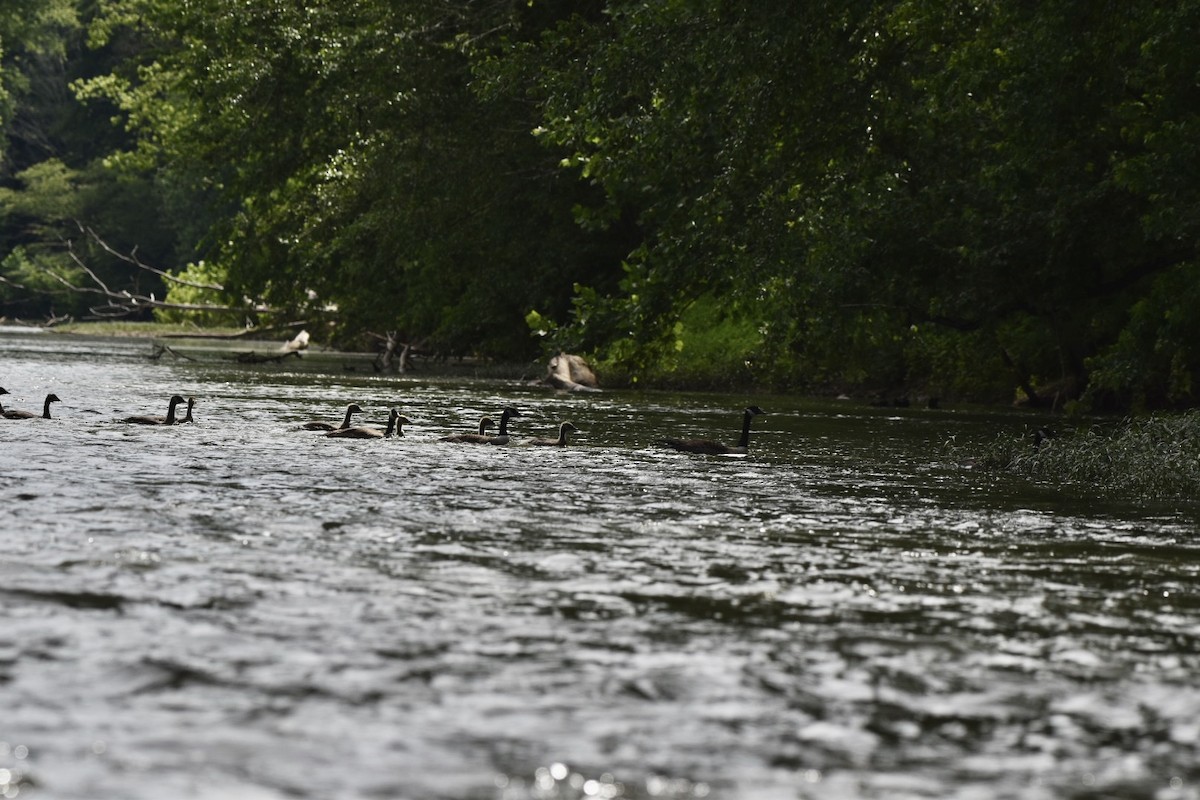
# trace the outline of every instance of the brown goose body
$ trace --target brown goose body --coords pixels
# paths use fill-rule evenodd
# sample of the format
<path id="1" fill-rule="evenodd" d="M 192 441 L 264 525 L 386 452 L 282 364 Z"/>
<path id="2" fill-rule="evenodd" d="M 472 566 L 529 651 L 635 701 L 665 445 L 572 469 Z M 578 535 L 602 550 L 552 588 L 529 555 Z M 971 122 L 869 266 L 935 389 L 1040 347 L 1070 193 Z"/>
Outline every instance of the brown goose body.
<path id="1" fill-rule="evenodd" d="M 363 409 L 356 403 L 351 403 L 347 407 L 343 421 L 340 425 L 322 421 L 314 421 L 302 424 L 301 428 L 305 430 L 320 431 L 331 431 L 339 429 L 347 429 L 351 427 L 351 418 L 354 413 L 363 413 Z"/>
<path id="2" fill-rule="evenodd" d="M 50 408 L 51 403 L 60 401 L 56 394 L 51 393 L 46 396 L 42 414 L 17 409 L 3 410 L 0 406 L 0 415 L 7 419 L 13 420 L 32 419 L 40 418 L 51 419 Z"/>
<path id="3" fill-rule="evenodd" d="M 125 418 L 121 422 L 132 424 L 151 425 L 172 425 L 177 423 L 176 412 L 178 406 L 184 402 L 184 397 L 175 395 L 170 398 L 167 416 L 138 415 Z"/>
<path id="4" fill-rule="evenodd" d="M 403 435 L 402 425 L 412 423 L 406 416 L 400 414 L 396 408 L 391 408 L 389 415 L 389 420 L 385 431 L 379 431 L 378 429 L 361 426 L 357 426 L 335 429 L 324 434 L 327 438 L 377 439 Z"/>
<path id="5" fill-rule="evenodd" d="M 565 447 L 568 443 L 568 435 L 573 432 L 578 432 L 579 429 L 571 422 L 562 422 L 559 427 L 559 434 L 557 438 L 533 438 L 523 444 L 531 446 L 550 446 Z"/>
<path id="6" fill-rule="evenodd" d="M 467 433 L 451 435 L 440 438 L 440 441 L 446 442 L 465 443 L 486 444 L 491 437 L 485 432 L 490 428 L 494 427 L 495 423 L 490 417 L 485 416 L 480 419 L 478 433 Z"/>
<path id="7" fill-rule="evenodd" d="M 666 438 L 659 440 L 659 443 L 680 451 L 712 455 L 745 455 L 748 451 L 748 447 L 751 421 L 754 416 L 765 414 L 763 410 L 756 406 L 749 406 L 744 411 L 743 426 L 741 436 L 737 445 L 729 445 L 710 439 L 686 439 Z"/>

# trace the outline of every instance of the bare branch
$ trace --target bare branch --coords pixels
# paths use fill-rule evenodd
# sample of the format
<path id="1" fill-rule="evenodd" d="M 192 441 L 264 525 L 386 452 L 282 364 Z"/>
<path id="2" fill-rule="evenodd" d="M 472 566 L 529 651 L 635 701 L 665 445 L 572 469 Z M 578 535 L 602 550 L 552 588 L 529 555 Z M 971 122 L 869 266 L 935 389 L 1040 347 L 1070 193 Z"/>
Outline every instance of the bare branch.
<path id="1" fill-rule="evenodd" d="M 206 312 L 243 315 L 248 313 L 268 315 L 279 314 L 279 310 L 246 298 L 244 303 L 236 305 L 213 303 L 182 303 L 159 300 L 151 294 L 136 293 L 126 289 L 114 290 L 91 268 L 76 251 L 71 240 L 63 242 L 69 258 L 87 277 L 92 285 L 78 285 L 67 276 L 44 264 L 37 265 L 38 270 L 72 293 L 98 295 L 110 302 L 92 307 L 90 311 L 96 316 L 109 317 L 121 316 L 150 309 L 158 309 L 188 312 Z M 91 229 L 77 222 L 78 228 L 108 254 L 126 263 L 175 283 L 205 290 L 224 291 L 221 285 L 197 283 L 176 278 L 162 271 L 144 264 L 137 258 L 136 249 L 128 255 L 117 252 Z M 0 275 L 0 283 L 17 288 L 53 296 L 54 292 L 37 287 L 26 287 Z"/>
<path id="2" fill-rule="evenodd" d="M 98 291 L 106 296 L 114 298 L 122 296 L 112 291 L 78 256 L 74 250 L 73 243 L 68 242 L 67 247 L 68 254 L 72 261 L 83 270 L 99 287 Z M 71 285 L 61 278 L 62 282 L 70 287 Z M 128 292 L 121 293 L 126 297 L 130 297 Z M 49 269 L 45 271 L 53 273 Z"/>
<path id="3" fill-rule="evenodd" d="M 218 284 L 212 284 L 195 282 L 180 278 L 165 271 L 146 265 L 137 258 L 137 250 L 136 246 L 128 255 L 116 251 L 91 228 L 77 221 L 75 225 L 95 243 L 108 254 L 118 259 L 145 271 L 152 273 L 169 282 L 194 288 L 218 291 L 225 291 L 225 286 Z"/>
<path id="4" fill-rule="evenodd" d="M 147 308 L 184 311 L 242 313 L 249 311 L 259 313 L 272 313 L 269 307 L 258 305 L 234 306 L 222 304 L 188 303 L 175 303 L 159 300 L 150 295 L 134 294 L 126 290 L 114 291 L 76 254 L 72 244 L 67 242 L 67 252 L 72 261 L 89 276 L 96 286 L 77 286 L 65 277 L 45 266 L 40 267 L 41 271 L 54 279 L 73 292 L 97 294 L 115 302 L 107 306 L 99 306 L 91 310 L 99 316 L 121 316 L 115 310 L 120 307 L 126 313 Z"/>

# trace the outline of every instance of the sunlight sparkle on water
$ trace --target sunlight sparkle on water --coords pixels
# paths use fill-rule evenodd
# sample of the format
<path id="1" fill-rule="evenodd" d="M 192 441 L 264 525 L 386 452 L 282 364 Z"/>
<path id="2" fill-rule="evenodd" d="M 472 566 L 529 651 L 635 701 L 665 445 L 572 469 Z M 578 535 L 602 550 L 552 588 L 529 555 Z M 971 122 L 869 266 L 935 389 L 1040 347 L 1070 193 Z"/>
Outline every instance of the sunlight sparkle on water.
<path id="1" fill-rule="evenodd" d="M 745 397 L 608 391 L 584 397 L 552 394 L 517 382 L 371 374 L 235 366 L 222 356 L 188 363 L 149 363 L 146 343 L 0 335 L 6 388 L 53 384 L 64 409 L 49 425 L 1 425 L 0 474 L 15 502 L 0 509 L 0 670 L 3 790 L 48 797 L 90 797 L 98 786 L 122 786 L 131 800 L 181 796 L 210 781 L 227 797 L 494 797 L 498 800 L 898 797 L 1049 800 L 1078 795 L 1088 774 L 1088 796 L 1198 800 L 1200 559 L 1195 510 L 1148 509 L 1096 493 L 1053 491 L 936 461 L 927 444 L 950 436 L 983 442 L 1027 423 L 1028 414 L 906 413 L 881 428 L 876 410 L 775 395 L 749 456 L 735 460 L 667 455 L 647 444 L 660 434 L 737 415 Z M 569 417 L 590 433 L 562 451 L 452 448 L 438 440 L 511 403 L 523 409 L 517 439 Z M 296 428 L 349 402 L 401 406 L 417 423 L 399 440 L 332 448 Z M 198 424 L 132 432 L 112 422 L 132 407 L 179 392 L 198 396 Z M 295 763 L 320 761 L 321 789 Z"/>

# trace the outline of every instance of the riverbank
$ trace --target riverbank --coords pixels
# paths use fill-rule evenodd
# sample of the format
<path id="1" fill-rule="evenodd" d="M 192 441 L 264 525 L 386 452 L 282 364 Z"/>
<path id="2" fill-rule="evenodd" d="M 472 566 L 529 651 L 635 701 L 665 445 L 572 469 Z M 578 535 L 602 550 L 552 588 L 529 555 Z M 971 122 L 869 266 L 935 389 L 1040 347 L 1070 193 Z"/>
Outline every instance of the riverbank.
<path id="1" fill-rule="evenodd" d="M 48 327 L 9 321 L 0 321 L 0 326 L 8 325 L 15 330 L 40 332 L 63 337 L 104 337 L 147 341 L 147 358 L 155 360 L 204 362 L 235 361 L 245 364 L 286 363 L 291 371 L 361 373 L 398 373 L 395 363 L 386 369 L 377 364 L 378 353 L 367 350 L 342 350 L 320 344 L 307 345 L 297 352 L 282 349 L 301 330 L 296 325 L 256 329 L 233 327 L 203 327 L 188 323 L 109 321 L 68 322 Z M 544 377 L 546 364 L 535 362 L 507 362 L 471 357 L 436 358 L 419 354 L 405 366 L 412 374 L 436 377 L 492 378 L 497 380 L 534 381 Z"/>
<path id="2" fill-rule="evenodd" d="M 214 328 L 185 323 L 138 322 L 124 321 L 90 321 L 84 322 L 74 321 L 58 324 L 45 329 L 51 333 L 146 338 L 189 336 L 204 338 L 259 338 L 268 334 L 233 326 Z"/>

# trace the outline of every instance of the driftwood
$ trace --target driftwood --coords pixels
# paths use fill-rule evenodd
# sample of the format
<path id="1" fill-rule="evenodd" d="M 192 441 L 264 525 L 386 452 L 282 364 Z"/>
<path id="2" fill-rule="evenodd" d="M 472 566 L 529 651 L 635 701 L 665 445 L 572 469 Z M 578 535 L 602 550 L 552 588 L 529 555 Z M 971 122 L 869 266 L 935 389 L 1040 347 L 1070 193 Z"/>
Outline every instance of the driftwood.
<path id="1" fill-rule="evenodd" d="M 274 355 L 265 355 L 250 351 L 246 352 L 236 353 L 232 358 L 235 362 L 245 364 L 278 363 L 291 356 L 301 358 L 301 353 L 296 350 L 292 350 Z"/>
<path id="2" fill-rule="evenodd" d="M 413 354 L 421 343 L 402 342 L 398 331 L 388 331 L 385 337 L 375 333 L 369 333 L 370 336 L 383 341 L 383 348 L 373 361 L 372 365 L 376 372 L 386 372 L 395 371 L 400 374 L 404 374 L 411 369 L 415 369 Z"/>
<path id="3" fill-rule="evenodd" d="M 151 360 L 159 360 L 163 355 L 168 354 L 176 358 L 181 358 L 188 361 L 195 361 L 195 359 L 185 354 L 181 353 L 166 345 L 160 343 L 156 343 L 152 353 L 148 358 Z"/>
<path id="4" fill-rule="evenodd" d="M 288 354 L 295 352 L 298 356 L 299 351 L 309 348 L 310 336 L 306 330 L 302 330 L 297 333 L 295 337 L 282 345 L 280 350 Z"/>
<path id="5" fill-rule="evenodd" d="M 309 335 L 306 331 L 302 330 L 292 339 L 280 346 L 275 354 L 266 354 L 249 351 L 235 353 L 230 359 L 238 363 L 251 364 L 280 362 L 290 356 L 301 357 L 301 351 L 307 348 L 309 344 Z M 165 344 L 156 342 L 153 346 L 153 350 L 148 359 L 157 360 L 168 354 L 174 357 L 192 361 L 197 360 Z"/>
<path id="6" fill-rule="evenodd" d="M 211 332 L 199 329 L 193 332 L 167 332 L 156 334 L 157 338 L 169 339 L 173 338 L 184 339 L 236 340 L 241 339 L 258 339 L 274 333 L 290 331 L 298 329 L 307 336 L 303 329 L 310 323 L 305 320 L 296 321 L 257 327 L 250 327 L 236 333 L 225 333 Z"/>
<path id="7" fill-rule="evenodd" d="M 548 374 L 542 381 L 557 389 L 573 392 L 601 392 L 597 377 L 585 360 L 580 356 L 560 352 L 548 361 Z"/>

